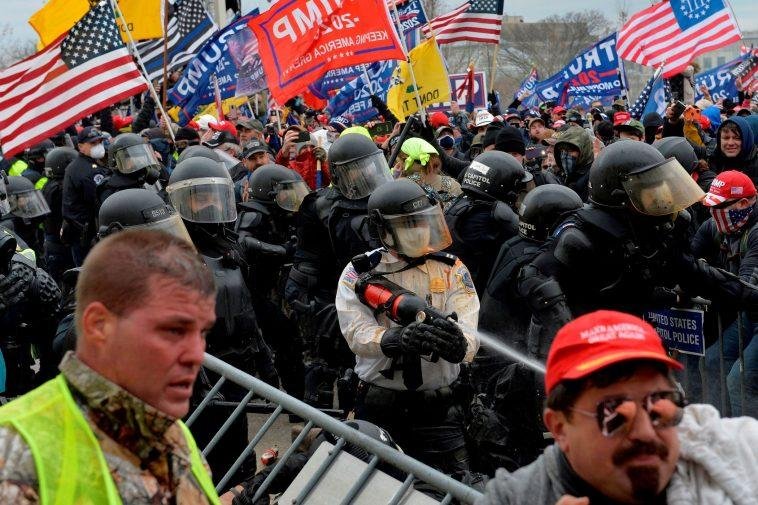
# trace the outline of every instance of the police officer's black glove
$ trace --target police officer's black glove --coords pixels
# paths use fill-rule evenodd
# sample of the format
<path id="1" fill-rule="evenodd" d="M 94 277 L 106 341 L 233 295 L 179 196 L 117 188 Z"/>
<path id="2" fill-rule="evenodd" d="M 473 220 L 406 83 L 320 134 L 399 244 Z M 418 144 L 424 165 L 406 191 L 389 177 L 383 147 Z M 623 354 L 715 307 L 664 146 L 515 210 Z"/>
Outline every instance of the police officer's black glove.
<path id="1" fill-rule="evenodd" d="M 460 363 L 464 358 L 466 354 L 468 343 L 460 327 L 454 322 L 447 319 L 436 318 L 429 324 L 421 323 L 425 327 L 425 335 L 428 341 L 432 342 L 433 351 L 443 359 L 451 363 Z"/>
<path id="2" fill-rule="evenodd" d="M 4 312 L 15 305 L 26 299 L 27 294 L 32 287 L 35 279 L 35 268 L 21 261 L 12 261 L 8 275 L 0 275 L 0 313 Z"/>

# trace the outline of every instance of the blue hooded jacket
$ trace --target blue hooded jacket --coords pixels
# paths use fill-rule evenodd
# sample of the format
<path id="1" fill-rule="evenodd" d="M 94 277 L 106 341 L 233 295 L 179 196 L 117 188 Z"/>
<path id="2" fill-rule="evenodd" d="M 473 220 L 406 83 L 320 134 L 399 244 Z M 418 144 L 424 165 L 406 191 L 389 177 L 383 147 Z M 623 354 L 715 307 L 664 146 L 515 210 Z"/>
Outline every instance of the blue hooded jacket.
<path id="1" fill-rule="evenodd" d="M 717 173 L 727 170 L 734 169 L 741 171 L 750 177 L 754 183 L 758 185 L 758 149 L 756 149 L 753 131 L 748 122 L 743 117 L 733 116 L 724 121 L 719 128 L 716 135 L 717 139 L 717 148 L 710 160 L 711 169 Z M 741 150 L 738 156 L 734 158 L 728 158 L 724 156 L 721 150 L 721 132 L 725 126 L 730 124 L 736 125 L 739 130 L 742 141 Z"/>

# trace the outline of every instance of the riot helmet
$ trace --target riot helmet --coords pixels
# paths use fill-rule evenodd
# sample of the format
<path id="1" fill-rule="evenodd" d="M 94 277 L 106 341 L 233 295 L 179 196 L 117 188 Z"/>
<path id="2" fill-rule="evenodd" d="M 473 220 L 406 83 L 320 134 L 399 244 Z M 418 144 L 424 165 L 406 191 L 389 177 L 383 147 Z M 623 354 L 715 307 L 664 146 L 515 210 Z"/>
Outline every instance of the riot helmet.
<path id="1" fill-rule="evenodd" d="M 66 167 L 78 156 L 78 152 L 74 149 L 70 147 L 57 147 L 48 152 L 45 158 L 45 176 L 52 179 L 61 179 L 64 177 Z"/>
<path id="2" fill-rule="evenodd" d="M 155 192 L 140 188 L 130 188 L 115 193 L 104 200 L 99 211 L 99 224 L 98 237 L 101 239 L 109 235 L 123 230 L 127 228 L 138 228 L 163 231 L 192 243 L 188 233 L 180 216 L 173 208 L 165 203 Z"/>
<path id="3" fill-rule="evenodd" d="M 683 137 L 672 136 L 663 138 L 655 141 L 652 145 L 661 152 L 662 155 L 667 158 L 672 157 L 676 158 L 677 160 L 688 173 L 692 174 L 696 169 L 698 165 L 698 158 L 691 144 Z"/>
<path id="4" fill-rule="evenodd" d="M 597 206 L 616 209 L 631 208 L 644 215 L 651 216 L 662 216 L 674 214 L 701 200 L 705 195 L 688 173 L 674 157 L 666 159 L 656 148 L 643 142 L 628 140 L 619 140 L 603 149 L 593 163 L 590 170 L 589 191 L 589 200 Z"/>
<path id="5" fill-rule="evenodd" d="M 236 220 L 237 216 L 233 183 L 228 171 L 222 164 L 202 156 L 188 158 L 177 164 L 169 179 L 169 184 L 166 189 L 171 202 L 174 207 L 184 219 L 191 222 L 205 224 L 229 223 Z"/>
<path id="6" fill-rule="evenodd" d="M 375 229 L 383 245 L 388 249 L 408 258 L 416 258 L 445 249 L 453 242 L 444 218 L 441 205 L 434 197 L 426 192 L 416 183 L 407 179 L 398 179 L 384 184 L 375 190 L 368 199 L 367 208 L 371 224 Z"/>
<path id="7" fill-rule="evenodd" d="M 533 176 L 522 164 L 511 155 L 500 151 L 489 151 L 478 155 L 464 172 L 461 185 L 462 190 L 467 194 L 477 199 L 494 200 L 501 201 L 514 206 L 520 193 L 528 191 L 534 187 Z"/>
<path id="8" fill-rule="evenodd" d="M 55 144 L 49 139 L 45 139 L 40 142 L 32 146 L 25 149 L 23 156 L 26 162 L 28 163 L 41 173 L 43 171 L 45 164 L 45 159 L 48 152 L 55 148 Z"/>
<path id="9" fill-rule="evenodd" d="M 47 202 L 40 190 L 36 189 L 34 183 L 25 177 L 21 176 L 10 176 L 8 179 L 7 191 L 8 189 L 8 199 L 11 214 L 20 218 L 31 219 L 46 215 L 51 212 Z"/>
<path id="10" fill-rule="evenodd" d="M 256 168 L 249 179 L 250 195 L 254 200 L 264 203 L 275 203 L 281 208 L 287 211 L 293 212 L 297 211 L 306 195 L 310 193 L 310 189 L 298 172 L 277 164 L 266 164 Z"/>
<path id="11" fill-rule="evenodd" d="M 147 178 L 153 178 L 157 180 L 161 167 L 160 163 L 157 159 L 151 145 L 146 141 L 144 137 L 134 133 L 122 133 L 115 137 L 109 147 L 111 168 L 123 174 L 129 174 L 144 170 Z"/>
<path id="12" fill-rule="evenodd" d="M 528 193 L 521 204 L 519 212 L 519 235 L 525 239 L 541 243 L 546 241 L 556 225 L 561 221 L 563 216 L 572 211 L 582 208 L 583 204 L 581 197 L 574 190 L 559 184 L 543 184 Z"/>
<path id="13" fill-rule="evenodd" d="M 375 189 L 392 180 L 391 173 L 383 153 L 370 138 L 360 134 L 350 133 L 340 136 L 331 146 L 329 152 L 330 169 L 333 183 L 344 197 L 353 200 L 357 200 L 365 197 L 372 193 Z"/>
<path id="14" fill-rule="evenodd" d="M 216 151 L 208 147 L 200 145 L 191 145 L 182 151 L 177 160 L 177 163 L 180 163 L 185 160 L 191 158 L 200 157 L 204 157 L 212 160 L 217 162 L 221 162 L 220 158 Z"/>
<path id="15" fill-rule="evenodd" d="M 8 196 L 8 191 L 7 187 L 8 179 L 5 171 L 0 171 L 0 215 L 4 215 L 10 213 L 10 208 Z"/>

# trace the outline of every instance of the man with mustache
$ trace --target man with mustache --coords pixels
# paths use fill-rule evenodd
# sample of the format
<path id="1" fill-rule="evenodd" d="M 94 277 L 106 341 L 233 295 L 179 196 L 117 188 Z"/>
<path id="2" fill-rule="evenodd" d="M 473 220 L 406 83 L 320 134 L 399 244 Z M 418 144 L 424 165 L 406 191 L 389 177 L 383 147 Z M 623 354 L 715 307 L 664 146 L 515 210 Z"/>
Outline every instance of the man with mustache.
<path id="1" fill-rule="evenodd" d="M 747 417 L 722 419 L 712 405 L 688 404 L 670 371 L 682 369 L 682 365 L 668 357 L 655 330 L 636 316 L 613 311 L 595 311 L 569 322 L 557 334 L 549 352 L 545 381 L 547 397 L 543 419 L 555 442 L 535 462 L 512 473 L 500 469 L 476 505 L 503 504 L 595 505 L 602 504 L 746 504 L 755 503 L 758 495 L 758 421 Z"/>
<path id="2" fill-rule="evenodd" d="M 76 288 L 77 351 L 66 354 L 60 365 L 61 375 L 0 408 L 0 503 L 24 505 L 42 503 L 77 504 L 132 504 L 165 503 L 200 505 L 219 503 L 206 465 L 188 429 L 179 421 L 188 411 L 193 385 L 204 356 L 206 335 L 215 321 L 215 289 L 212 275 L 188 241 L 166 233 L 142 229 L 119 232 L 97 243 L 85 260 Z"/>

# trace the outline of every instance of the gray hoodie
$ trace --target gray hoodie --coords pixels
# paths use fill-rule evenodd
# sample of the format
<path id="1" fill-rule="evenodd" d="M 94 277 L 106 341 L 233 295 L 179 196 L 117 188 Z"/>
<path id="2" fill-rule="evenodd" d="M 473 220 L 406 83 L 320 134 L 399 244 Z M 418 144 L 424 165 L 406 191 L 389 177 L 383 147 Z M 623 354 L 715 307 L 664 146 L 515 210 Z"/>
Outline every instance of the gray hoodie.
<path id="1" fill-rule="evenodd" d="M 685 416 L 677 429 L 680 442 L 680 457 L 674 474 L 666 490 L 666 503 L 670 505 L 700 504 L 705 505 L 758 505 L 758 420 L 749 417 L 731 418 L 720 418 L 716 409 L 709 405 L 697 404 L 685 407 Z M 484 495 L 475 505 L 506 505 L 510 504 L 553 505 L 565 494 L 579 497 L 590 496 L 590 505 L 599 505 L 611 502 L 593 490 L 573 472 L 560 449 L 553 444 L 535 462 L 512 473 L 501 468 L 488 484 Z"/>

